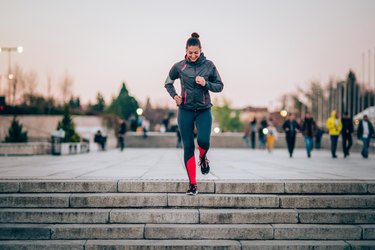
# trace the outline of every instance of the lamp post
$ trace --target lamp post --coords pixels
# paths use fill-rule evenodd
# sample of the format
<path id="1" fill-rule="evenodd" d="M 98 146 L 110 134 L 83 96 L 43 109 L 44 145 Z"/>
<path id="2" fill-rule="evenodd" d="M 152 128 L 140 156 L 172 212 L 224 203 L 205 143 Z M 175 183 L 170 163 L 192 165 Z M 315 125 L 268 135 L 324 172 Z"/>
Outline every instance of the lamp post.
<path id="1" fill-rule="evenodd" d="M 11 52 L 23 53 L 23 47 L 21 46 L 17 46 L 19 47 L 0 47 L 0 53 L 4 52 L 8 52 L 8 76 L 7 74 L 8 82 L 8 98 L 10 98 L 11 94 L 10 95 L 11 85 L 11 80 L 15 79 L 14 78 L 14 74 L 12 73 L 11 66 Z"/>

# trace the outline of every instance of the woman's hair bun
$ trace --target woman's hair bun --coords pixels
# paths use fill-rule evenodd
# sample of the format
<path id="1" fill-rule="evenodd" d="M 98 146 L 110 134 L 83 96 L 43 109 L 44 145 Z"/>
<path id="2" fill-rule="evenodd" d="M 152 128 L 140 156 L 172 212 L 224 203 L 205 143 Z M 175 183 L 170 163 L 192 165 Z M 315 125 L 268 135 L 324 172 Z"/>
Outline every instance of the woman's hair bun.
<path id="1" fill-rule="evenodd" d="M 191 35 L 191 37 L 195 38 L 199 38 L 199 34 L 195 32 L 194 31 Z"/>

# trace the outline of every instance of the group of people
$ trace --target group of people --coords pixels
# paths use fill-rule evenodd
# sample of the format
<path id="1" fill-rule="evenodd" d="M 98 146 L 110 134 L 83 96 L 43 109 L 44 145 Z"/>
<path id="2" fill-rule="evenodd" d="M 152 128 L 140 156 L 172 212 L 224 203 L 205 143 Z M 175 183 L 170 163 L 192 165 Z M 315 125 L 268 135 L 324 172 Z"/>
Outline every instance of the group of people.
<path id="1" fill-rule="evenodd" d="M 340 119 L 338 114 L 336 111 L 332 111 L 331 116 L 327 121 L 326 124 L 327 129 L 330 136 L 331 146 L 331 150 L 332 158 L 337 158 L 336 152 L 338 140 L 341 133 L 342 139 L 344 158 L 348 157 L 350 154 L 350 149 L 352 145 L 352 134 L 354 131 L 353 120 L 349 116 L 347 112 L 345 112 L 343 117 Z M 362 120 L 359 122 L 357 130 L 357 138 L 362 141 L 362 147 L 361 154 L 364 158 L 368 158 L 371 138 L 374 133 L 374 128 L 372 124 L 369 120 L 367 115 L 364 115 Z"/>
<path id="2" fill-rule="evenodd" d="M 320 149 L 320 143 L 323 132 L 323 130 L 319 128 L 310 113 L 306 113 L 300 125 L 295 118 L 294 114 L 291 113 L 286 121 L 282 124 L 282 129 L 285 133 L 286 142 L 289 154 L 292 159 L 297 136 L 297 133 L 301 132 L 304 138 L 307 157 L 310 159 L 314 144 L 314 137 L 315 139 L 315 147 Z M 354 132 L 354 126 L 352 118 L 349 117 L 348 112 L 345 112 L 341 119 L 336 111 L 332 111 L 331 117 L 327 119 L 326 126 L 330 138 L 330 142 L 332 158 L 337 158 L 337 154 L 336 154 L 338 141 L 340 134 L 342 138 L 342 142 L 344 158 L 348 157 L 350 154 L 350 149 L 353 143 L 352 135 Z M 263 119 L 260 123 L 259 129 L 257 129 L 257 123 L 255 117 L 249 124 L 245 132 L 244 138 L 245 146 L 250 147 L 249 138 L 251 142 L 251 148 L 256 148 L 255 144 L 257 130 L 259 134 L 259 148 L 267 148 L 268 152 L 272 152 L 275 139 L 277 139 L 278 135 L 272 120 Z M 370 141 L 374 131 L 373 125 L 369 120 L 367 115 L 364 115 L 363 119 L 358 123 L 357 136 L 363 143 L 361 154 L 364 158 L 368 158 Z"/>

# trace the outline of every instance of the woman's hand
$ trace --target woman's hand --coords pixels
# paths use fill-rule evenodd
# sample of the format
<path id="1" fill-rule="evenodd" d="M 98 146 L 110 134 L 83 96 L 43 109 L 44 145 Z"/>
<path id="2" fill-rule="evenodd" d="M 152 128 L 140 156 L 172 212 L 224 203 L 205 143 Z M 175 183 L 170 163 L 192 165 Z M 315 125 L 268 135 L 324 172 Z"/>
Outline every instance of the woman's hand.
<path id="1" fill-rule="evenodd" d="M 175 97 L 174 95 L 174 99 L 175 101 L 177 106 L 179 106 L 182 102 L 182 97 L 178 95 L 176 95 Z"/>
<path id="2" fill-rule="evenodd" d="M 197 76 L 195 79 L 196 83 L 202 86 L 203 88 L 206 84 L 206 82 L 204 78 L 200 76 Z"/>

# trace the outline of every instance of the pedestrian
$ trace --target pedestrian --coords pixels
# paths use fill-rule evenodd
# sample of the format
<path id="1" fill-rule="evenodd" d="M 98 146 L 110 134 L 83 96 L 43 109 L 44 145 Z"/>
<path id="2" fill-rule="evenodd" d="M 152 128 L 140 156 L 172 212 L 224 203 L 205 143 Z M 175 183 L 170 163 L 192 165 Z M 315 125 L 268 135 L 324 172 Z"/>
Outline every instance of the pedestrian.
<path id="1" fill-rule="evenodd" d="M 337 158 L 336 152 L 338 140 L 338 138 L 342 129 L 342 124 L 341 119 L 337 118 L 339 117 L 337 112 L 335 110 L 331 112 L 331 117 L 329 118 L 328 119 L 326 123 L 326 127 L 330 136 L 331 146 L 331 150 L 332 158 Z"/>
<path id="2" fill-rule="evenodd" d="M 278 135 L 278 133 L 273 123 L 272 117 L 271 119 L 270 117 L 268 124 L 266 138 L 266 146 L 269 153 L 271 153 L 272 152 L 274 148 L 274 143 L 276 139 L 277 141 Z"/>
<path id="3" fill-rule="evenodd" d="M 284 122 L 282 127 L 285 132 L 286 136 L 286 141 L 290 158 L 294 157 L 293 156 L 293 152 L 295 147 L 297 132 L 302 129 L 301 128 L 297 121 L 296 122 L 295 117 L 293 113 L 290 113 L 289 115 L 289 119 Z"/>
<path id="4" fill-rule="evenodd" d="M 258 132 L 259 144 L 260 148 L 264 149 L 265 147 L 266 141 L 266 137 L 265 130 L 268 126 L 268 124 L 266 119 L 265 117 L 261 120 L 260 125 Z"/>
<path id="5" fill-rule="evenodd" d="M 316 123 L 309 112 L 307 112 L 303 121 L 301 131 L 304 137 L 307 156 L 309 159 L 311 156 L 311 152 L 313 148 L 313 140 L 315 133 L 316 135 L 317 127 Z"/>
<path id="6" fill-rule="evenodd" d="M 255 116 L 254 118 L 250 123 L 250 131 L 251 135 L 250 133 L 251 144 L 251 148 L 254 149 L 256 148 L 256 138 L 257 122 Z"/>
<path id="7" fill-rule="evenodd" d="M 321 145 L 322 137 L 324 133 L 323 127 L 322 129 L 319 125 L 317 128 L 317 130 L 315 136 L 315 148 L 317 149 L 321 149 Z"/>
<path id="8" fill-rule="evenodd" d="M 354 130 L 353 121 L 351 117 L 349 117 L 348 112 L 345 112 L 344 115 L 341 120 L 342 124 L 342 129 L 341 133 L 342 137 L 342 142 L 344 157 L 345 158 L 350 155 L 350 149 L 352 145 L 352 134 Z"/>
<path id="9" fill-rule="evenodd" d="M 368 158 L 369 153 L 369 149 L 371 138 L 374 133 L 374 128 L 372 124 L 368 119 L 368 116 L 366 115 L 365 114 L 363 118 L 360 122 L 358 126 L 357 132 L 357 136 L 359 140 L 362 140 L 363 144 L 361 154 L 363 157 L 364 158 Z"/>
<path id="10" fill-rule="evenodd" d="M 249 148 L 250 146 L 249 140 L 250 134 L 250 124 L 248 123 L 245 124 L 245 129 L 243 137 L 244 146 L 245 148 Z"/>
<path id="11" fill-rule="evenodd" d="M 194 128 L 196 125 L 197 131 L 197 141 L 198 145 L 200 162 L 199 163 L 202 174 L 206 175 L 210 172 L 209 162 L 207 158 L 207 152 L 210 146 L 210 137 L 212 125 L 211 102 L 209 91 L 214 92 L 221 92 L 223 88 L 223 84 L 216 68 L 212 61 L 206 59 L 202 51 L 201 44 L 198 33 L 192 33 L 186 44 L 186 54 L 184 60 L 176 63 L 171 69 L 165 82 L 165 87 L 170 95 L 175 101 L 178 107 L 178 123 L 184 147 L 184 162 L 189 179 L 189 188 L 186 194 L 193 195 L 197 195 L 196 170 L 196 163 L 194 153 L 195 149 L 194 140 Z M 177 94 L 176 90 L 173 84 L 176 79 L 180 79 L 181 87 L 181 95 Z"/>
<path id="12" fill-rule="evenodd" d="M 121 151 L 123 151 L 125 146 L 125 135 L 127 131 L 127 126 L 124 120 L 120 120 L 120 124 L 118 132 L 118 140 L 119 146 Z"/>

